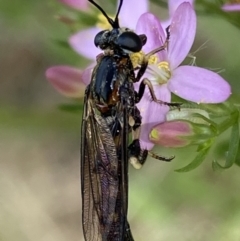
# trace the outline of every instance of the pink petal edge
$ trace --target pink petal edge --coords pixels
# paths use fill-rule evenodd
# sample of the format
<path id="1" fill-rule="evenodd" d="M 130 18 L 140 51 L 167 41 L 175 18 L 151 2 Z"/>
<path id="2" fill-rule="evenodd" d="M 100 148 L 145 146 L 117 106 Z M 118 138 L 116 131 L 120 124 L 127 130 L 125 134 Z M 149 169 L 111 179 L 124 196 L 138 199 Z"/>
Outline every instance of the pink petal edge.
<path id="1" fill-rule="evenodd" d="M 119 16 L 119 20 L 121 28 L 122 27 L 127 27 L 133 30 L 135 30 L 136 25 L 139 18 L 142 14 L 148 11 L 149 7 L 149 1 L 145 0 L 128 0 L 123 3 Z M 119 0 L 118 1 L 118 7 L 119 5 Z"/>
<path id="2" fill-rule="evenodd" d="M 91 28 L 80 31 L 76 33 L 69 38 L 69 43 L 72 48 L 78 53 L 83 56 L 92 60 L 95 60 L 97 55 L 102 51 L 94 45 L 94 39 L 97 33 L 101 31 L 99 28 L 93 27 L 95 28 Z"/>
<path id="3" fill-rule="evenodd" d="M 174 14 L 179 5 L 185 2 L 189 2 L 193 7 L 194 1 L 195 0 L 168 0 L 168 7 L 169 11 L 169 15 L 171 18 Z"/>
<path id="4" fill-rule="evenodd" d="M 170 66 L 172 70 L 174 69 L 181 64 L 181 62 L 185 59 L 189 52 L 191 48 L 194 41 L 196 30 L 196 14 L 192 7 L 190 3 L 186 2 L 184 2 L 176 10 L 172 19 L 170 30 L 170 39 L 168 51 L 168 55 Z"/>
<path id="5" fill-rule="evenodd" d="M 149 12 L 147 13 L 142 14 L 137 23 L 136 29 L 136 33 L 141 34 L 145 34 L 147 37 L 147 43 L 143 46 L 143 50 L 145 53 L 149 53 L 151 51 L 163 45 L 165 41 L 165 33 L 161 25 L 160 21 L 156 16 Z M 166 60 L 166 51 L 161 51 L 157 54 L 158 56 L 160 61 L 162 61 Z"/>
<path id="6" fill-rule="evenodd" d="M 175 94 L 179 96 L 184 99 L 198 103 L 220 103 L 226 100 L 231 94 L 231 88 L 229 84 L 218 74 L 212 71 L 203 68 L 192 66 L 180 66 L 174 71 L 168 85 L 169 89 Z"/>
<path id="7" fill-rule="evenodd" d="M 88 83 L 89 85 L 91 81 L 92 72 L 96 64 L 96 62 L 92 62 L 94 63 L 91 63 L 88 67 L 83 70 L 82 77 L 82 81 L 87 87 Z"/>

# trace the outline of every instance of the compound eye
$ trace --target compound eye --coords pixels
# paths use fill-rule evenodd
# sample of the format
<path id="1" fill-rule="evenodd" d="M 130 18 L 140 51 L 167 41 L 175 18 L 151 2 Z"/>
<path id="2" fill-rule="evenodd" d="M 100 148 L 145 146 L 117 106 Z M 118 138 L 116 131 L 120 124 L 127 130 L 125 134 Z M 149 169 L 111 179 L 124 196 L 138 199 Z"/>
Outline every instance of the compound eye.
<path id="1" fill-rule="evenodd" d="M 128 50 L 132 52 L 139 52 L 144 44 L 144 42 L 136 33 L 132 32 L 125 32 L 121 34 L 116 41 L 116 44 L 123 49 Z"/>
<path id="2" fill-rule="evenodd" d="M 143 47 L 146 43 L 147 41 L 147 36 L 144 34 L 140 34 L 142 35 L 138 35 L 141 40 L 142 44 Z"/>
<path id="3" fill-rule="evenodd" d="M 97 47 L 103 43 L 106 37 L 106 32 L 109 32 L 106 30 L 102 30 L 104 31 L 101 31 L 95 36 L 94 41 L 95 46 Z"/>

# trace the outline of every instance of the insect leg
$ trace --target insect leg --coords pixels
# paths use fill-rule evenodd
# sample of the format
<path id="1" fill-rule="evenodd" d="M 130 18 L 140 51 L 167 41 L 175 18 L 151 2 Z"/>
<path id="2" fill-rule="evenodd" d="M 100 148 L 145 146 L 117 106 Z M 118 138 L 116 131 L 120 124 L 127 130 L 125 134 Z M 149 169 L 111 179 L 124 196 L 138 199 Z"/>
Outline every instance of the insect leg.
<path id="1" fill-rule="evenodd" d="M 141 127 L 141 120 L 142 118 L 140 112 L 136 106 L 134 106 L 132 110 L 130 112 L 130 118 L 129 124 L 132 128 L 132 142 L 128 147 L 128 151 L 129 161 L 133 166 L 134 168 L 139 169 L 140 169 L 145 162 L 148 154 L 148 152 L 147 150 L 143 150 L 141 149 L 139 139 Z"/>
<path id="2" fill-rule="evenodd" d="M 136 97 L 135 100 L 137 104 L 142 98 L 144 94 L 146 86 L 148 86 L 151 96 L 152 100 L 157 103 L 167 105 L 173 107 L 178 107 L 179 110 L 180 108 L 181 103 L 170 103 L 160 100 L 158 100 L 155 94 L 153 86 L 151 82 L 151 81 L 146 78 L 144 78 L 140 84 L 139 91 L 137 92 L 135 92 Z"/>
<path id="3" fill-rule="evenodd" d="M 140 169 L 145 162 L 147 158 L 148 154 L 152 157 L 158 160 L 169 162 L 170 161 L 174 158 L 174 156 L 168 157 L 161 156 L 157 155 L 150 151 L 142 149 L 140 145 L 139 136 L 140 138 L 141 124 L 141 118 L 140 111 L 136 108 L 138 107 L 134 107 L 133 112 L 132 118 L 134 119 L 134 123 L 133 121 L 131 122 L 135 124 L 132 125 L 132 142 L 129 146 L 128 149 L 129 161 L 133 166 L 136 169 Z"/>

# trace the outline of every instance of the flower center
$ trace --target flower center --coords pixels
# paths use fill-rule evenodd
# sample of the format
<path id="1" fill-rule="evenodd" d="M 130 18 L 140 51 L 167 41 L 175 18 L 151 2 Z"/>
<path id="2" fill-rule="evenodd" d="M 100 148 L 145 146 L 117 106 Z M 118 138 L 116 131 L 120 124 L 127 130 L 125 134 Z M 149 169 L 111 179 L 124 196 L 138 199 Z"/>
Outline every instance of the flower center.
<path id="1" fill-rule="evenodd" d="M 155 82 L 156 85 L 159 85 L 166 84 L 171 77 L 171 71 L 169 65 L 170 64 L 166 61 L 159 61 L 157 58 L 157 63 L 149 64 L 147 71 L 153 76 L 154 76 L 154 80 L 153 83 Z"/>
<path id="2" fill-rule="evenodd" d="M 103 14 L 98 14 L 97 16 L 98 22 L 97 20 L 96 26 L 100 28 L 101 29 L 105 30 L 106 29 L 111 29 L 112 27 L 109 23 L 106 18 Z M 111 19 L 111 15 L 107 15 L 110 17 Z"/>
<path id="3" fill-rule="evenodd" d="M 158 55 L 152 55 L 148 60 L 148 67 L 147 71 L 154 77 L 156 84 L 162 85 L 163 84 L 167 83 L 171 76 L 171 72 L 170 70 L 169 63 L 166 61 L 162 61 L 160 62 L 157 56 Z M 142 63 L 145 55 L 146 54 L 142 51 L 139 52 L 130 54 L 130 58 L 134 68 L 139 67 Z"/>
<path id="4" fill-rule="evenodd" d="M 162 61 L 157 64 L 158 70 L 159 68 L 158 75 L 159 76 L 157 80 L 157 81 L 159 84 L 163 84 L 167 83 L 171 76 L 171 72 L 170 70 L 169 63 L 166 61 Z"/>

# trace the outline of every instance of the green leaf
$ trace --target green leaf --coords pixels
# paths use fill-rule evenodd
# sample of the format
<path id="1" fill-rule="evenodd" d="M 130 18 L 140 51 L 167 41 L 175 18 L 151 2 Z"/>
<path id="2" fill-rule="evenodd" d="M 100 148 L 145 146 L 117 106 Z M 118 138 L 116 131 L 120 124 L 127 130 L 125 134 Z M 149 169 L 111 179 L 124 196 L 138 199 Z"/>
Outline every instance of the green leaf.
<path id="1" fill-rule="evenodd" d="M 237 121 L 233 126 L 232 128 L 229 145 L 227 153 L 226 160 L 225 164 L 223 166 L 219 164 L 216 160 L 213 161 L 212 166 L 214 170 L 224 169 L 228 169 L 229 168 L 233 165 L 236 160 L 238 154 L 239 144 L 239 124 Z"/>
<path id="2" fill-rule="evenodd" d="M 218 131 L 218 129 L 217 131 L 218 126 L 215 122 L 208 118 L 207 118 L 204 116 L 198 113 L 195 113 L 191 115 L 194 117 L 198 117 L 202 119 L 210 125 L 212 129 L 212 131 L 214 131 L 217 136 Z"/>
<path id="3" fill-rule="evenodd" d="M 187 172 L 192 170 L 196 168 L 203 162 L 207 155 L 209 151 L 211 146 L 211 142 L 209 142 L 208 146 L 203 149 L 200 150 L 198 154 L 192 162 L 186 166 L 182 168 L 175 170 L 177 172 Z"/>
<path id="4" fill-rule="evenodd" d="M 203 105 L 205 110 L 209 112 L 209 114 L 213 115 L 215 117 L 221 117 L 226 116 L 237 110 L 237 109 L 230 101 L 226 101 L 221 103 L 215 104 L 201 104 L 199 105 Z"/>
<path id="5" fill-rule="evenodd" d="M 226 167 L 228 167 L 232 166 L 236 159 L 238 151 L 239 141 L 239 124 L 237 121 L 233 127 L 232 126 L 232 131 L 230 139 L 228 154 L 226 160 Z"/>
<path id="6" fill-rule="evenodd" d="M 239 120 L 239 112 L 237 109 L 229 115 L 228 118 L 225 119 L 225 120 L 218 124 L 218 128 L 220 134 L 221 133 L 230 128 L 230 127 L 235 125 Z"/>
<path id="7" fill-rule="evenodd" d="M 240 144 L 239 142 L 238 152 L 236 157 L 235 164 L 239 166 L 240 168 Z"/>

